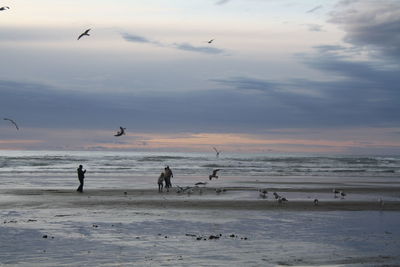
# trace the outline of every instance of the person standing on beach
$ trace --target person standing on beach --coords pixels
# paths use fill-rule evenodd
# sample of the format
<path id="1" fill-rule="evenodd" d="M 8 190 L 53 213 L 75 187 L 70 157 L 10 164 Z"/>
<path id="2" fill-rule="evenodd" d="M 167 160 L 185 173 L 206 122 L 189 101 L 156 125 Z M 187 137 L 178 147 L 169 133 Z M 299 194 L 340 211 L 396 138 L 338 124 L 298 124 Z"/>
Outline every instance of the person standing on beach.
<path id="1" fill-rule="evenodd" d="M 165 176 L 164 172 L 162 172 L 159 177 L 158 180 L 158 191 L 161 193 L 163 190 L 164 176 Z"/>
<path id="2" fill-rule="evenodd" d="M 165 185 L 166 189 L 167 187 L 167 192 L 169 192 L 169 188 L 172 187 L 171 181 L 171 177 L 173 177 L 173 174 L 170 168 L 169 167 L 168 165 L 167 167 L 165 167 L 164 175 Z"/>
<path id="3" fill-rule="evenodd" d="M 77 191 L 82 193 L 83 191 L 84 180 L 84 176 L 86 172 L 86 168 L 85 170 L 83 170 L 83 166 L 81 165 L 79 165 L 79 168 L 77 170 L 78 177 L 80 184 L 77 190 Z"/>

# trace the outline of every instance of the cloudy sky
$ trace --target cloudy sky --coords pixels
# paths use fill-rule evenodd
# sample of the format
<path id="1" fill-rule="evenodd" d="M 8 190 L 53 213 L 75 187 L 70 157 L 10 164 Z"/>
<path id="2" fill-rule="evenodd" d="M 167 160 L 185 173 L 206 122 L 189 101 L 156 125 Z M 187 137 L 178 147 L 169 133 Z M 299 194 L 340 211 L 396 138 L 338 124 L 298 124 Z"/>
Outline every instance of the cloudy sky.
<path id="1" fill-rule="evenodd" d="M 224 151 L 251 152 L 369 154 L 400 154 L 400 1 L 338 0 L 130 0 L 3 0 L 0 5 L 11 7 L 0 12 L 0 118 L 13 118 L 21 126 L 18 132 L 9 121 L 0 120 L 0 149 L 103 149 L 189 151 L 209 151 L 213 145 Z M 119 126 L 127 127 L 127 135 L 120 138 L 113 137 Z M 80 33 L 90 28 L 90 35 L 77 40 Z"/>

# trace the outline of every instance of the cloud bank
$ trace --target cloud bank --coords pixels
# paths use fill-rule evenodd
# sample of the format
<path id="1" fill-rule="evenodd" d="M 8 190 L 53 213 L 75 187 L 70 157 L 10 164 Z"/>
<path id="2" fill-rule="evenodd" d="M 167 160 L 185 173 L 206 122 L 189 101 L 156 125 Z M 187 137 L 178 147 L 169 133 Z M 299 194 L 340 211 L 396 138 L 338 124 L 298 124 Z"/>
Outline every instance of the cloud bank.
<path id="1" fill-rule="evenodd" d="M 208 54 L 223 54 L 225 51 L 221 49 L 210 46 L 195 46 L 189 43 L 175 43 L 171 44 L 163 43 L 157 41 L 151 40 L 145 37 L 133 34 L 127 33 L 122 33 L 121 35 L 123 39 L 129 42 L 138 43 L 145 43 L 163 47 L 167 47 L 172 48 L 183 51 L 194 52 Z"/>
<path id="2" fill-rule="evenodd" d="M 346 35 L 344 40 L 349 43 L 358 46 L 381 52 L 384 55 L 398 61 L 400 58 L 400 40 L 399 36 L 400 30 L 400 2 L 396 0 L 374 1 L 340 1 L 336 9 L 331 14 L 330 22 L 339 25 L 345 31 Z"/>

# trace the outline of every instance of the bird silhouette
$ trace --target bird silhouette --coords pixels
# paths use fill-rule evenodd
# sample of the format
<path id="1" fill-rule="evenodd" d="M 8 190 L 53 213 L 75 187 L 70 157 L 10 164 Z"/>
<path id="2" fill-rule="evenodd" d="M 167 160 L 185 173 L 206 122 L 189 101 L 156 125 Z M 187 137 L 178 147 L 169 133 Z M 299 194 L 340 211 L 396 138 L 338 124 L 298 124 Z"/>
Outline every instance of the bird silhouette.
<path id="1" fill-rule="evenodd" d="M 11 119 L 7 118 L 5 118 L 3 119 L 9 121 L 17 128 L 15 129 L 19 130 L 19 128 L 15 121 Z"/>
<path id="2" fill-rule="evenodd" d="M 217 148 L 213 147 L 213 149 L 214 149 L 216 153 L 216 157 L 219 157 L 219 155 L 221 151 L 220 152 Z"/>
<path id="3" fill-rule="evenodd" d="M 116 133 L 118 134 L 113 135 L 117 137 L 127 134 L 125 132 L 126 128 L 120 127 L 120 130 Z"/>
<path id="4" fill-rule="evenodd" d="M 213 171 L 211 175 L 209 175 L 209 180 L 213 179 L 211 178 L 216 178 L 217 180 L 218 176 L 216 175 L 217 173 L 220 169 L 216 169 L 214 170 Z"/>
<path id="5" fill-rule="evenodd" d="M 212 40 L 210 40 L 206 42 L 210 44 L 216 39 L 210 39 Z"/>
<path id="6" fill-rule="evenodd" d="M 267 198 L 267 193 L 269 192 L 265 189 L 259 189 L 259 193 L 261 198 Z"/>
<path id="7" fill-rule="evenodd" d="M 2 6 L 4 7 L 0 7 L 0 11 L 4 11 L 8 9 L 11 9 L 7 6 Z"/>
<path id="8" fill-rule="evenodd" d="M 84 36 L 90 36 L 89 31 L 92 29 L 87 29 L 86 31 L 79 35 L 80 36 L 76 39 L 78 40 Z"/>

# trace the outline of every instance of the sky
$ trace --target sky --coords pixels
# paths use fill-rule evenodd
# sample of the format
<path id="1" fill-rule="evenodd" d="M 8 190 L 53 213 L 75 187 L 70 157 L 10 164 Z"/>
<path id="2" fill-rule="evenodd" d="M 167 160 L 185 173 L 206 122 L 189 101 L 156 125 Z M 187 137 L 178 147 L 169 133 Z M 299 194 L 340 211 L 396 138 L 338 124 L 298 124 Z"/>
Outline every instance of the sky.
<path id="1" fill-rule="evenodd" d="M 399 155 L 400 149 L 400 1 L 394 0 L 188 0 L 34 0 L 2 0 L 0 6 L 10 7 L 0 12 L 0 117 L 13 119 L 20 126 L 19 131 L 8 121 L 0 120 L 0 150 L 97 150 L 212 151 L 213 145 L 226 152 L 275 153 L 372 154 Z M 114 136 L 120 126 L 126 127 L 126 135 L 118 138 Z M 78 35 L 90 28 L 90 35 L 77 40 Z"/>

